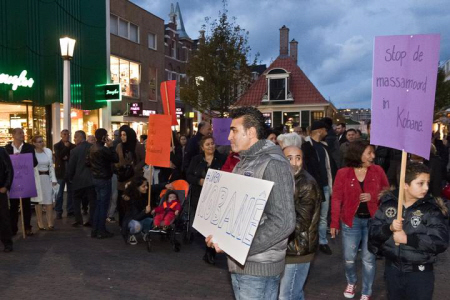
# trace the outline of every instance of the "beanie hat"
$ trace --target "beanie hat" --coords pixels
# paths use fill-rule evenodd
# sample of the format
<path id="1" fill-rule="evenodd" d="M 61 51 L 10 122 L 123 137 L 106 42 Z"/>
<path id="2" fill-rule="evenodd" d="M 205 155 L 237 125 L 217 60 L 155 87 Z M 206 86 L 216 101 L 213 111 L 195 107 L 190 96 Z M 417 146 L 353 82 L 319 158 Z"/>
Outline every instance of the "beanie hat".
<path id="1" fill-rule="evenodd" d="M 327 124 L 326 126 L 325 122 L 318 120 L 320 121 L 314 121 L 311 127 L 311 131 L 317 130 L 323 128 L 327 129 Z"/>

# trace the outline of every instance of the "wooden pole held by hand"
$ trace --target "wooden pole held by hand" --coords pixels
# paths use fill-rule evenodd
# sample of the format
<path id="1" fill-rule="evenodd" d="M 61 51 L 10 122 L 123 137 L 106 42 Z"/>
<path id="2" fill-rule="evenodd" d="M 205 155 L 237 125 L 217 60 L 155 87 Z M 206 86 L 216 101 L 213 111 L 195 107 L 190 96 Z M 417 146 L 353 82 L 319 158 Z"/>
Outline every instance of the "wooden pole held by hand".
<path id="1" fill-rule="evenodd" d="M 24 217 L 23 206 L 23 202 L 21 197 L 20 200 L 20 204 L 21 218 L 22 234 L 24 239 L 26 238 L 24 222 Z"/>
<path id="2" fill-rule="evenodd" d="M 148 166 L 150 167 L 150 172 L 148 186 L 148 204 L 151 208 L 151 188 L 153 180 L 153 167 L 152 165 Z"/>
<path id="3" fill-rule="evenodd" d="M 402 220 L 403 212 L 404 192 L 405 180 L 406 167 L 407 159 L 407 154 L 408 153 L 403 150 L 402 149 L 401 169 L 400 173 L 399 190 L 398 206 L 397 211 L 397 220 L 401 221 Z M 396 243 L 395 243 L 397 247 L 400 244 Z"/>

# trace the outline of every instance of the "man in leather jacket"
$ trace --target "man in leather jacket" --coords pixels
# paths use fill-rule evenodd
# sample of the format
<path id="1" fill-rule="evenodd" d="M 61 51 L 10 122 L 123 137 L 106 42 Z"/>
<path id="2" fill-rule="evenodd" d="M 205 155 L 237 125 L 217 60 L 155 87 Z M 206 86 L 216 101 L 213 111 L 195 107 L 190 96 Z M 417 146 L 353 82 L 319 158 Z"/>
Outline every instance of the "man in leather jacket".
<path id="1" fill-rule="evenodd" d="M 106 230 L 106 218 L 112 191 L 112 187 L 113 163 L 118 163 L 119 161 L 118 155 L 113 146 L 113 141 L 109 138 L 106 130 L 102 128 L 96 130 L 95 134 L 96 140 L 95 144 L 90 148 L 88 165 L 90 165 L 97 197 L 91 235 L 92 238 L 108 238 L 114 235 Z"/>
<path id="2" fill-rule="evenodd" d="M 11 252 L 13 249 L 12 234 L 8 204 L 8 197 L 7 192 L 10 188 L 13 180 L 14 173 L 11 161 L 9 156 L 4 148 L 0 148 L 0 236 L 1 240 L 4 245 L 4 252 Z"/>
<path id="3" fill-rule="evenodd" d="M 287 249 L 285 270 L 281 278 L 279 299 L 304 299 L 303 292 L 303 286 L 306 280 L 311 263 L 318 246 L 318 223 L 320 215 L 320 207 L 322 200 L 322 193 L 316 181 L 307 171 L 302 168 L 303 160 L 303 153 L 297 146 L 288 146 L 283 151 L 288 159 L 294 172 L 295 185 L 294 202 L 296 214 L 295 231 L 290 235 Z"/>

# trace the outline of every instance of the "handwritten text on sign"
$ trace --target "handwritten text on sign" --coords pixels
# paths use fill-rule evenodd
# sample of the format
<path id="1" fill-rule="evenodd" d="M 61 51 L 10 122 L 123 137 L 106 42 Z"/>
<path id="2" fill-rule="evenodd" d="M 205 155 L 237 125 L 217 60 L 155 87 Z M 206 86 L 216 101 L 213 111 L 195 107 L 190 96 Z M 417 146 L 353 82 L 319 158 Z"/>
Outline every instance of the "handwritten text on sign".
<path id="1" fill-rule="evenodd" d="M 33 156 L 30 152 L 25 154 L 10 155 L 11 161 L 13 168 L 14 172 L 14 176 L 10 191 L 10 198 L 16 199 L 21 198 L 37 197 L 37 192 L 35 183 L 33 163 Z"/>
<path id="2" fill-rule="evenodd" d="M 409 35 L 407 36 L 387 36 L 375 38 L 372 95 L 372 110 L 371 143 L 386 146 L 416 154 L 428 159 L 430 152 L 432 127 L 439 52 L 440 35 Z"/>
<path id="3" fill-rule="evenodd" d="M 195 216 L 193 227 L 206 237 L 213 234 L 214 241 L 229 255 L 244 266 L 245 261 L 270 193 L 273 186 L 273 182 L 235 174 L 209 169 L 205 179 Z"/>

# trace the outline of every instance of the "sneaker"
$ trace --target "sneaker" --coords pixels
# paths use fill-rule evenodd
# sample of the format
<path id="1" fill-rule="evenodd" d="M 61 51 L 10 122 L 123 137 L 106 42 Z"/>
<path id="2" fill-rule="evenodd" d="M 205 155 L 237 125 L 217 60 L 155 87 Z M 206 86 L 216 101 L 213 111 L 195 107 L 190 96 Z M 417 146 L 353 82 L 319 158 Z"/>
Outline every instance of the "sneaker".
<path id="1" fill-rule="evenodd" d="M 344 294 L 344 297 L 349 298 L 349 299 L 354 298 L 355 294 L 356 286 L 356 284 L 347 284 L 347 286 L 343 294 Z"/>
<path id="2" fill-rule="evenodd" d="M 116 223 L 116 221 L 114 217 L 110 217 L 112 218 L 107 218 L 106 221 L 110 223 Z"/>
<path id="3" fill-rule="evenodd" d="M 366 295 L 361 295 L 361 296 L 360 300 L 370 300 L 370 296 Z"/>
<path id="4" fill-rule="evenodd" d="M 319 250 L 325 254 L 328 255 L 332 255 L 332 251 L 330 247 L 326 244 L 320 244 L 319 246 Z"/>
<path id="5" fill-rule="evenodd" d="M 135 235 L 129 235 L 128 242 L 130 245 L 137 245 L 138 243 L 138 242 Z"/>

